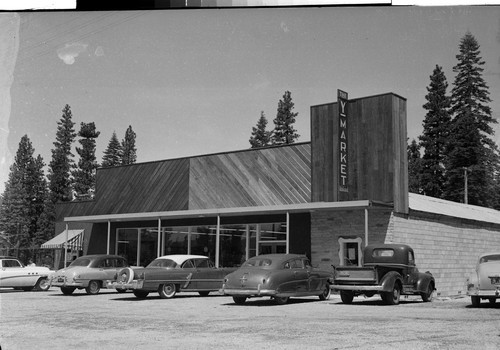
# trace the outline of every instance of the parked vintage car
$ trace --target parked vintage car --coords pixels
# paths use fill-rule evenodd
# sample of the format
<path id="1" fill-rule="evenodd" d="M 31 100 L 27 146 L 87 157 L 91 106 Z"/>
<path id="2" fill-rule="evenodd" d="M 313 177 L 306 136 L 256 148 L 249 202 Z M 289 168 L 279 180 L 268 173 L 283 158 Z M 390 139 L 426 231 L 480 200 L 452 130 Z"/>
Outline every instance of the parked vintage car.
<path id="1" fill-rule="evenodd" d="M 36 266 L 24 266 L 16 257 L 0 256 L 0 288 L 10 288 L 19 289 L 27 291 L 35 290 L 44 291 L 48 290 L 50 288 L 49 277 L 55 272 L 46 267 Z"/>
<path id="2" fill-rule="evenodd" d="M 295 297 L 318 296 L 320 300 L 328 300 L 331 292 L 330 285 L 334 272 L 321 270 L 314 268 L 307 257 L 303 255 L 291 254 L 265 254 L 250 258 L 236 271 L 226 276 L 221 291 L 222 294 L 232 296 L 235 304 L 244 304 L 247 298 L 270 296 L 278 304 L 286 304 L 290 297 Z"/>
<path id="3" fill-rule="evenodd" d="M 430 272 L 419 272 L 415 262 L 414 251 L 410 246 L 402 244 L 373 244 L 365 247 L 363 255 L 364 259 L 363 266 L 335 266 L 335 275 L 332 289 L 340 292 L 341 300 L 346 304 L 350 304 L 355 296 L 362 295 L 370 297 L 376 294 L 380 294 L 384 302 L 389 305 L 398 305 L 400 300 L 400 295 L 420 295 L 424 302 L 431 301 L 435 286 L 435 280 Z"/>
<path id="4" fill-rule="evenodd" d="M 467 291 L 467 295 L 471 296 L 471 302 L 474 307 L 478 307 L 480 305 L 481 299 L 486 299 L 491 303 L 495 303 L 496 299 L 500 298 L 500 252 L 494 252 L 492 253 L 487 253 L 480 255 L 476 267 L 475 272 L 470 275 L 466 281 Z"/>
<path id="5" fill-rule="evenodd" d="M 137 298 L 144 298 L 148 296 L 150 292 L 158 292 L 161 298 L 172 298 L 179 292 L 197 292 L 202 296 L 207 296 L 210 292 L 219 290 L 225 275 L 235 270 L 235 268 L 216 268 L 213 263 L 208 257 L 199 255 L 166 255 L 153 260 L 147 267 L 134 269 L 128 268 L 121 269 L 115 278 L 107 283 L 108 288 L 114 288 L 118 290 L 131 289 Z"/>
<path id="6" fill-rule="evenodd" d="M 66 295 L 71 295 L 77 289 L 85 289 L 86 293 L 93 295 L 98 294 L 101 288 L 106 288 L 105 281 L 114 277 L 119 270 L 129 265 L 126 259 L 120 256 L 116 255 L 96 254 L 98 255 L 88 255 L 77 258 L 67 267 L 59 270 L 54 273 L 51 279 L 51 286 L 60 287 L 62 293 Z M 118 289 L 118 292 L 125 292 L 123 290 Z"/>

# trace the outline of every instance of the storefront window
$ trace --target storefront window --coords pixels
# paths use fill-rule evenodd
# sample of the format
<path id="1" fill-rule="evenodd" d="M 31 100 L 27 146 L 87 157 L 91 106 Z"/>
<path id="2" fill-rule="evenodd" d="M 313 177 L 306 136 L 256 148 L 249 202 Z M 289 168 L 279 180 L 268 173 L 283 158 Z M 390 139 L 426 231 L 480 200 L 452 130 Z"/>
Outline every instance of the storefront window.
<path id="1" fill-rule="evenodd" d="M 136 265 L 145 266 L 158 256 L 158 242 L 160 246 L 160 255 L 181 254 L 207 255 L 212 261 L 216 262 L 217 225 L 208 225 L 207 226 L 175 227 L 162 227 L 158 238 L 158 228 L 139 228 L 117 229 L 117 254 L 124 256 L 132 266 Z M 219 229 L 219 256 L 218 267 L 238 267 L 247 259 L 254 256 L 259 252 L 261 254 L 286 252 L 286 225 L 282 223 L 263 223 L 265 224 L 239 225 L 221 225 Z"/>

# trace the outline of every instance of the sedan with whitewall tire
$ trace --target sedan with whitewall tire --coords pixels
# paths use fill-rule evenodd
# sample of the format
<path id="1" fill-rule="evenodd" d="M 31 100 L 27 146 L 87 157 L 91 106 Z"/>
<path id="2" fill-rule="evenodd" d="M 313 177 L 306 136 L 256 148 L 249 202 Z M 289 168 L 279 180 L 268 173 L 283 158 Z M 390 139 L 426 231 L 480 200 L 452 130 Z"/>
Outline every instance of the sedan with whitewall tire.
<path id="1" fill-rule="evenodd" d="M 177 254 L 162 256 L 157 258 L 146 267 L 134 269 L 128 268 L 121 269 L 112 280 L 107 281 L 107 287 L 119 290 L 132 290 L 134 295 L 138 298 L 145 298 L 152 292 L 157 292 L 162 299 L 168 299 L 173 298 L 178 292 L 198 292 L 200 296 L 207 296 L 211 292 L 217 291 L 221 288 L 224 276 L 237 268 L 217 268 L 214 264 L 207 256 Z"/>
<path id="2" fill-rule="evenodd" d="M 496 303 L 497 299 L 500 298 L 500 252 L 494 252 L 492 253 L 486 253 L 479 256 L 476 266 L 475 271 L 470 275 L 466 281 L 467 293 L 471 298 L 472 306 L 476 307 L 480 306 L 481 300 L 487 300 L 492 304 Z"/>

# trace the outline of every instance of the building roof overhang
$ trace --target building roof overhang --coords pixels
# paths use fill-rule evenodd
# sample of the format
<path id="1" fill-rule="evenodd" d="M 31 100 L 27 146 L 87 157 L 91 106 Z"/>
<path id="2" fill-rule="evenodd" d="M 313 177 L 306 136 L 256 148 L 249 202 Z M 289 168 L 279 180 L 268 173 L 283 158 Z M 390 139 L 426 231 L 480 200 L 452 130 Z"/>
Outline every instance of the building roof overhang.
<path id="1" fill-rule="evenodd" d="M 394 204 L 368 200 L 359 200 L 355 201 L 333 202 L 318 202 L 283 205 L 245 207 L 223 208 L 204 209 L 171 211 L 132 213 L 110 214 L 83 216 L 73 216 L 64 218 L 64 222 L 85 222 L 96 223 L 109 222 L 138 221 L 180 219 L 211 217 L 225 217 L 238 216 L 261 215 L 269 215 L 299 213 L 309 213 L 317 211 L 377 209 L 392 209 Z"/>

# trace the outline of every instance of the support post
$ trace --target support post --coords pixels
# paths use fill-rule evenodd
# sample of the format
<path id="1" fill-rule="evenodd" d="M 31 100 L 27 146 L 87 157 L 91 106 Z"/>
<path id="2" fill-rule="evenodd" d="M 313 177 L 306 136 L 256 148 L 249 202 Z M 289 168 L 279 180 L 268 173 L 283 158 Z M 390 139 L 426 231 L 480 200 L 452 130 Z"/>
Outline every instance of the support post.
<path id="1" fill-rule="evenodd" d="M 368 244 L 368 209 L 366 208 L 364 209 L 365 215 L 365 221 L 364 219 L 365 227 L 365 248 Z"/>
<path id="2" fill-rule="evenodd" d="M 66 230 L 64 248 L 65 252 L 64 257 L 64 266 L 66 269 L 67 265 L 67 252 L 68 248 L 69 230 L 69 226 L 67 222 L 66 225 Z"/>
<path id="3" fill-rule="evenodd" d="M 157 235 L 158 239 L 157 250 L 157 257 L 159 257 L 161 252 L 161 218 L 158 218 L 158 224 Z"/>
<path id="4" fill-rule="evenodd" d="M 217 218 L 216 237 L 215 257 L 215 267 L 218 268 L 219 266 L 220 244 L 220 215 L 218 215 Z"/>
<path id="5" fill-rule="evenodd" d="M 290 219 L 290 215 L 288 211 L 286 214 L 286 254 L 289 254 L 289 233 Z"/>
<path id="6" fill-rule="evenodd" d="M 110 254 L 110 243 L 111 227 L 111 223 L 109 219 L 108 221 L 107 238 L 107 254 Z"/>

